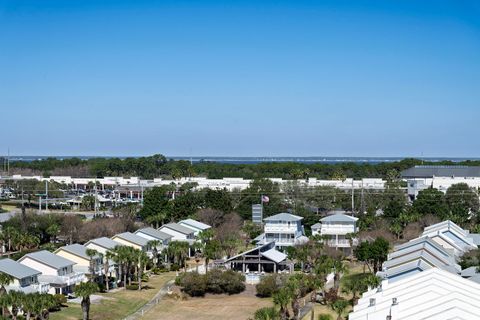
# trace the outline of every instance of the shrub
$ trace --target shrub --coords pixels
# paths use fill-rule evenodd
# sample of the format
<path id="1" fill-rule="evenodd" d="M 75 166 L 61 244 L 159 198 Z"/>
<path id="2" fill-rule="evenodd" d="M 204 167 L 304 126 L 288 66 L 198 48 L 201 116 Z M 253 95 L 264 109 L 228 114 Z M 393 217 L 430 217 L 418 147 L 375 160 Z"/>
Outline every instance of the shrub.
<path id="1" fill-rule="evenodd" d="M 126 285 L 126 290 L 138 290 L 138 285 L 133 285 L 134 284 L 130 285 Z"/>
<path id="2" fill-rule="evenodd" d="M 63 305 L 67 303 L 67 297 L 65 295 L 59 294 L 54 294 L 53 296 L 55 300 L 56 304 L 56 308 L 58 309 Z"/>
<path id="3" fill-rule="evenodd" d="M 269 275 L 262 277 L 260 281 L 256 286 L 257 295 L 261 297 L 270 297 L 277 292 L 280 288 L 284 286 L 285 282 L 285 277 L 283 277 L 277 274 L 271 274 L 273 275 Z"/>
<path id="4" fill-rule="evenodd" d="M 333 320 L 333 317 L 331 315 L 327 314 L 321 314 L 318 316 L 318 320 Z"/>
<path id="5" fill-rule="evenodd" d="M 170 271 L 178 271 L 180 270 L 180 266 L 177 264 L 172 264 L 170 267 Z"/>
<path id="6" fill-rule="evenodd" d="M 195 272 L 191 272 L 189 273 L 185 273 L 185 274 L 181 280 L 182 289 L 183 291 L 191 296 L 204 296 L 206 291 L 207 285 L 205 280 L 205 276 L 199 274 Z"/>
<path id="7" fill-rule="evenodd" d="M 245 278 L 243 275 L 232 270 L 228 270 L 224 272 L 222 272 L 222 278 L 221 276 L 222 283 L 222 287 L 224 292 L 230 294 L 237 294 L 244 291 L 245 289 Z"/>

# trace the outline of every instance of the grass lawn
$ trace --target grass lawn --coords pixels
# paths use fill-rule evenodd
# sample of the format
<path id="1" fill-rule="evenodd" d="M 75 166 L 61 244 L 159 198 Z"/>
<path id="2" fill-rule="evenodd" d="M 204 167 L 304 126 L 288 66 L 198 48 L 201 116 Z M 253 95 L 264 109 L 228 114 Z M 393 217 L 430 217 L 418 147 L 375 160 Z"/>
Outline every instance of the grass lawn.
<path id="1" fill-rule="evenodd" d="M 154 296 L 166 282 L 175 278 L 175 273 L 172 272 L 167 273 L 150 277 L 149 281 L 144 284 L 147 288 L 141 291 L 129 290 L 122 290 L 112 293 L 104 293 L 98 294 L 106 298 L 97 303 L 91 305 L 90 318 L 93 320 L 115 320 L 122 319 L 138 310 Z M 67 306 L 60 311 L 51 313 L 50 318 L 52 320 L 73 320 L 82 319 L 81 309 L 79 304 L 72 303 L 68 303 Z"/>
<path id="2" fill-rule="evenodd" d="M 268 298 L 259 298 L 255 296 L 255 287 L 248 284 L 244 293 L 233 295 L 213 295 L 209 294 L 204 297 L 189 298 L 186 300 L 178 300 L 168 297 L 164 298 L 160 303 L 147 313 L 142 319 L 149 320 L 165 319 L 174 320 L 189 320 L 193 319 L 200 320 L 222 320 L 226 319 L 233 320 L 245 320 L 252 316 L 257 309 L 264 307 L 273 306 L 272 300 Z"/>

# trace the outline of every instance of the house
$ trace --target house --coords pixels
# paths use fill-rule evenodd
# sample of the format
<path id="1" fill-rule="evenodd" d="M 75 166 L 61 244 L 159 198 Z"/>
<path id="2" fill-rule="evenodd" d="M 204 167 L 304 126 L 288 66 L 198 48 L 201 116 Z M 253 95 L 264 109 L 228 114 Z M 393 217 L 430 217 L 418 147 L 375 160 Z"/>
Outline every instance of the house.
<path id="1" fill-rule="evenodd" d="M 151 249 L 149 244 L 149 240 L 133 233 L 129 232 L 125 232 L 113 236 L 112 239 L 113 240 L 121 244 L 122 245 L 129 246 L 142 251 L 146 252 L 147 254 L 151 254 Z"/>
<path id="2" fill-rule="evenodd" d="M 308 241 L 308 238 L 304 236 L 304 230 L 301 222 L 303 218 L 289 213 L 280 213 L 264 219 L 264 233 L 255 239 L 260 245 L 275 241 L 275 247 L 282 248 L 292 246 L 296 244 Z"/>
<path id="3" fill-rule="evenodd" d="M 103 274 L 103 263 L 102 259 L 101 254 L 96 254 L 95 256 L 91 257 L 87 255 L 87 247 L 79 244 L 73 244 L 58 248 L 54 253 L 57 255 L 75 262 L 73 269 L 76 272 L 87 274 L 91 276 L 90 271 L 91 273 L 90 266 L 92 263 L 93 271 L 93 275 L 99 276 Z"/>
<path id="4" fill-rule="evenodd" d="M 43 293 L 47 293 L 50 289 L 50 285 L 47 283 L 43 283 L 39 282 L 38 277 L 42 273 L 39 271 L 31 268 L 27 266 L 8 258 L 0 259 L 0 272 L 10 275 L 15 280 L 5 287 L 7 291 L 21 291 L 25 293 L 32 293 L 36 292 Z"/>
<path id="5" fill-rule="evenodd" d="M 157 250 L 162 250 L 168 245 L 172 238 L 172 235 L 166 233 L 156 229 L 149 227 L 145 227 L 147 228 L 143 228 L 136 231 L 135 234 L 150 241 L 157 241 L 161 244 L 157 247 Z"/>
<path id="6" fill-rule="evenodd" d="M 194 235 L 197 236 L 201 232 L 211 228 L 212 227 L 204 223 L 197 221 L 193 219 L 184 219 L 186 220 L 181 220 L 178 224 L 194 230 Z"/>
<path id="7" fill-rule="evenodd" d="M 42 274 L 38 276 L 38 281 L 44 283 L 49 283 L 50 287 L 49 293 L 56 294 L 65 294 L 72 293 L 74 286 L 86 280 L 84 273 L 75 272 L 73 269 L 75 262 L 57 255 L 45 250 L 25 254 L 24 256 L 17 261 L 26 266 L 39 271 Z"/>
<path id="8" fill-rule="evenodd" d="M 181 225 L 177 223 L 167 223 L 169 224 L 162 225 L 158 230 L 163 232 L 172 236 L 171 241 L 186 241 L 190 243 L 191 244 L 196 241 L 195 240 L 195 231 L 192 229 L 183 225 Z"/>
<path id="9" fill-rule="evenodd" d="M 409 320 L 426 319 L 445 320 L 449 319 L 480 320 L 480 284 L 474 282 L 438 268 L 432 268 L 423 272 L 399 280 L 395 282 L 383 281 L 379 288 L 372 288 L 365 292 L 354 307 L 353 312 L 349 314 L 349 320 Z"/>
<path id="10" fill-rule="evenodd" d="M 228 269 L 239 271 L 246 273 L 251 273 L 255 272 L 259 273 L 266 272 L 278 272 L 282 271 L 291 272 L 293 271 L 293 263 L 287 260 L 287 255 L 275 249 L 275 242 L 268 242 L 234 256 L 228 259 L 224 262 L 224 266 Z"/>
<path id="11" fill-rule="evenodd" d="M 99 238 L 93 239 L 87 242 L 84 246 L 87 248 L 93 249 L 104 255 L 108 252 L 107 251 L 115 249 L 116 246 L 120 246 L 121 244 L 109 238 L 105 237 L 101 237 Z"/>
<path id="12" fill-rule="evenodd" d="M 320 219 L 320 223 L 312 226 L 312 235 L 320 235 L 326 238 L 325 242 L 328 246 L 337 248 L 350 249 L 354 244 L 354 246 L 358 243 L 357 239 L 348 239 L 348 234 L 355 234 L 358 230 L 356 224 L 358 218 L 338 212 Z"/>

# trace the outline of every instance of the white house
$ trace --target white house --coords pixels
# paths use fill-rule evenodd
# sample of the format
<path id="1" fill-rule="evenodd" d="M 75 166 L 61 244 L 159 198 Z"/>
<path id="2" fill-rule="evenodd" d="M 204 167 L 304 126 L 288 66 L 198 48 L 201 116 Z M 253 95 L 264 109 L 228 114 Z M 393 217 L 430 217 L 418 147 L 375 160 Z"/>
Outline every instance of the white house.
<path id="1" fill-rule="evenodd" d="M 93 272 L 95 276 L 99 276 L 103 275 L 103 260 L 99 253 L 94 256 L 90 258 L 87 254 L 87 250 L 88 248 L 80 244 L 73 244 L 58 248 L 54 253 L 57 255 L 72 261 L 75 262 L 73 269 L 76 272 L 82 273 L 90 275 L 90 265 L 92 261 Z"/>
<path id="2" fill-rule="evenodd" d="M 166 233 L 156 229 L 149 227 L 145 227 L 147 228 L 143 228 L 136 231 L 135 234 L 150 241 L 157 241 L 161 244 L 157 247 L 158 250 L 162 250 L 164 248 L 168 245 L 172 238 L 172 235 Z"/>
<path id="3" fill-rule="evenodd" d="M 167 223 L 169 224 L 162 225 L 158 230 L 163 232 L 172 236 L 171 242 L 172 241 L 186 241 L 190 243 L 191 244 L 196 241 L 195 240 L 195 231 L 192 229 L 177 223 Z"/>
<path id="4" fill-rule="evenodd" d="M 271 242 L 275 242 L 275 246 L 279 248 L 283 248 L 307 241 L 308 241 L 308 238 L 304 236 L 304 231 L 302 223 L 302 217 L 288 213 L 280 213 L 264 219 L 264 233 L 255 239 L 261 245 Z"/>
<path id="5" fill-rule="evenodd" d="M 49 293 L 56 294 L 65 294 L 72 293 L 75 285 L 80 283 L 85 280 L 85 275 L 74 271 L 72 267 L 76 264 L 75 262 L 54 254 L 46 250 L 42 250 L 24 255 L 24 256 L 17 261 L 26 266 L 39 271 L 42 274 L 38 276 L 38 282 L 49 283 L 50 287 Z"/>
<path id="6" fill-rule="evenodd" d="M 349 316 L 349 320 L 416 320 L 421 319 L 444 320 L 450 319 L 467 320 L 480 320 L 480 284 L 463 278 L 459 276 L 438 268 L 432 268 L 426 271 L 407 277 L 395 282 L 383 281 L 380 287 L 371 289 L 363 294 Z"/>
<path id="7" fill-rule="evenodd" d="M 358 232 L 356 224 L 358 218 L 341 213 L 334 213 L 336 214 L 329 215 L 321 219 L 319 223 L 312 226 L 312 235 L 320 235 L 326 237 L 326 244 L 331 247 L 340 248 L 350 248 L 352 244 L 355 245 L 357 244 L 357 239 L 348 240 L 347 234 L 352 234 Z"/>
<path id="8" fill-rule="evenodd" d="M 194 235 L 197 236 L 201 232 L 211 228 L 212 227 L 208 225 L 199 221 L 192 219 L 184 219 L 186 220 L 181 220 L 178 224 L 194 230 Z"/>
<path id="9" fill-rule="evenodd" d="M 38 278 L 41 274 L 41 272 L 19 263 L 15 261 L 8 258 L 0 259 L 0 272 L 12 276 L 14 280 L 6 286 L 6 291 L 21 291 L 25 293 L 32 293 L 36 292 L 43 293 L 47 293 L 50 289 L 50 285 L 47 283 L 43 283 L 39 282 Z"/>

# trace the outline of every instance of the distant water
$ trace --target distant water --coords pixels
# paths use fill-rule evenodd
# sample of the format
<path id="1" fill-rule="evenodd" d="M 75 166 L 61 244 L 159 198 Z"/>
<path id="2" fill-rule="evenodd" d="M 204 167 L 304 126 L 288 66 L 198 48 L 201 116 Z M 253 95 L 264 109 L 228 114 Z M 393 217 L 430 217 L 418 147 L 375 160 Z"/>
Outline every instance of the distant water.
<path id="1" fill-rule="evenodd" d="M 191 157 L 179 156 L 172 156 L 168 159 L 193 161 L 193 163 L 204 162 L 211 162 L 237 164 L 252 164 L 274 162 L 285 162 L 310 163 L 323 163 L 330 164 L 351 162 L 356 163 L 371 163 L 369 164 L 386 163 L 399 161 L 407 157 L 324 157 L 320 156 L 316 157 L 212 157 L 206 156 L 202 157 L 196 156 Z M 28 162 L 36 160 L 42 160 L 48 158 L 66 159 L 70 158 L 74 158 L 73 156 L 10 156 L 10 161 L 24 161 Z M 422 158 L 418 157 L 420 159 L 433 162 L 447 161 L 458 162 L 469 160 L 480 160 L 480 158 L 467 158 L 445 157 L 426 157 Z M 94 158 L 114 158 L 112 157 L 77 156 L 76 158 L 79 158 L 83 160 Z M 125 157 L 118 156 L 118 158 L 124 159 Z"/>

